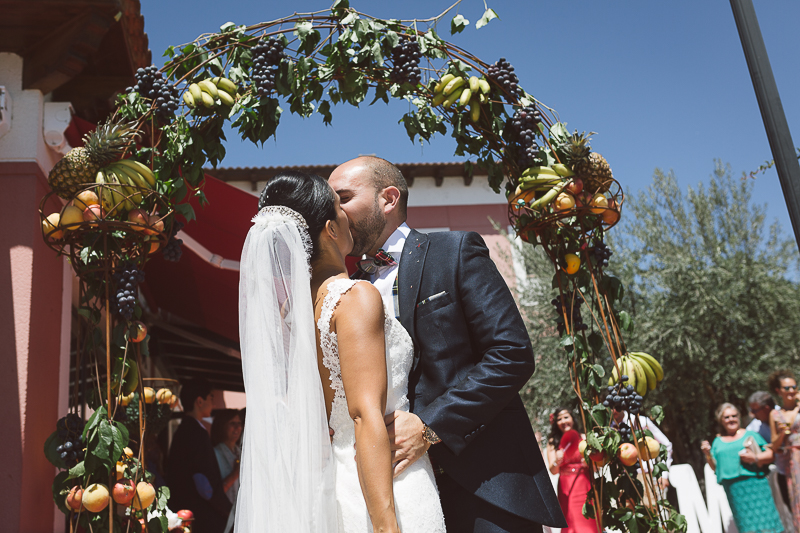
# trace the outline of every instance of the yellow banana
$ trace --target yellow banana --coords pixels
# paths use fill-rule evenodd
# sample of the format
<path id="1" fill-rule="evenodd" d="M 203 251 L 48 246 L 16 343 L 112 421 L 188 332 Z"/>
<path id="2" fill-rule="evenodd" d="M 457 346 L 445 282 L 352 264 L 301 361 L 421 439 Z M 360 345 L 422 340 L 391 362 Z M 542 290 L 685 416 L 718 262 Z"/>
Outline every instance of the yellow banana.
<path id="1" fill-rule="evenodd" d="M 113 216 L 120 210 L 124 209 L 124 198 L 119 192 L 115 190 L 118 186 L 114 185 L 112 179 L 101 170 L 97 172 L 96 183 L 102 184 L 101 191 L 101 199 L 106 215 Z"/>
<path id="2" fill-rule="evenodd" d="M 627 384 L 632 385 L 635 390 L 636 388 L 636 374 L 630 360 L 627 357 L 623 356 L 624 366 L 624 375 L 628 376 Z"/>
<path id="3" fill-rule="evenodd" d="M 441 78 L 441 79 L 434 88 L 434 92 L 438 93 L 442 91 L 446 85 L 456 77 L 452 74 L 447 74 Z"/>
<path id="4" fill-rule="evenodd" d="M 210 94 L 206 92 L 202 92 L 201 99 L 201 101 L 204 107 L 209 108 L 213 108 L 215 104 L 214 99 Z"/>
<path id="5" fill-rule="evenodd" d="M 479 102 L 482 104 L 488 102 L 488 98 L 482 93 L 480 93 L 479 96 Z"/>
<path id="6" fill-rule="evenodd" d="M 523 176 L 528 175 L 543 175 L 560 176 L 555 170 L 550 167 L 544 166 L 534 166 L 536 167 L 531 167 L 525 170 L 522 174 Z"/>
<path id="7" fill-rule="evenodd" d="M 473 123 L 478 123 L 480 116 L 480 105 L 473 100 L 470 104 L 470 117 Z"/>
<path id="8" fill-rule="evenodd" d="M 446 99 L 442 104 L 443 107 L 448 108 L 452 106 L 460 97 L 460 93 L 453 93 L 446 97 Z"/>
<path id="9" fill-rule="evenodd" d="M 459 107 L 463 107 L 467 105 L 468 104 L 472 94 L 471 89 L 467 88 L 462 91 L 459 101 Z"/>
<path id="10" fill-rule="evenodd" d="M 563 164 L 558 163 L 552 165 L 552 169 L 561 176 L 566 177 L 574 176 L 574 172 L 570 168 Z"/>
<path id="11" fill-rule="evenodd" d="M 222 77 L 214 77 L 211 81 L 217 88 L 221 89 L 227 93 L 231 96 L 235 96 L 237 91 L 237 87 L 234 82 L 226 78 Z"/>
<path id="12" fill-rule="evenodd" d="M 562 183 L 552 188 L 539 199 L 532 203 L 530 207 L 534 209 L 538 209 L 540 207 L 546 206 L 556 198 L 558 194 L 562 191 L 564 187 L 566 182 L 562 182 Z"/>
<path id="13" fill-rule="evenodd" d="M 656 377 L 657 381 L 663 380 L 664 374 L 663 369 L 660 363 L 652 356 L 646 353 L 642 352 L 631 352 L 632 355 L 638 356 L 644 359 L 649 365 L 652 369 Z"/>
<path id="14" fill-rule="evenodd" d="M 469 78 L 469 86 L 470 90 L 474 93 L 478 92 L 480 88 L 479 79 L 475 76 L 473 76 Z"/>
<path id="15" fill-rule="evenodd" d="M 442 93 L 437 93 L 434 97 L 432 101 L 432 105 L 435 106 L 441 105 L 447 98 L 447 96 Z"/>
<path id="16" fill-rule="evenodd" d="M 185 91 L 182 96 L 182 97 L 184 101 L 190 108 L 194 108 L 196 105 L 196 103 L 192 95 L 189 91 Z"/>
<path id="17" fill-rule="evenodd" d="M 188 90 L 195 102 L 195 105 L 202 103 L 202 96 L 203 90 L 195 83 L 189 84 Z"/>
<path id="18" fill-rule="evenodd" d="M 137 207 L 132 198 L 135 191 L 134 187 L 126 186 L 127 180 L 118 174 L 115 168 L 111 167 L 106 167 L 106 177 L 111 179 L 118 187 L 117 191 L 121 198 L 123 203 L 123 208 L 126 212 L 134 209 Z"/>
<path id="19" fill-rule="evenodd" d="M 479 86 L 483 94 L 487 94 L 489 93 L 491 88 L 489 82 L 485 79 L 479 79 Z"/>
<path id="20" fill-rule="evenodd" d="M 654 390 L 657 384 L 657 380 L 654 372 L 651 366 L 647 362 L 646 360 L 633 353 L 629 356 L 637 361 L 641 366 L 645 374 L 647 381 L 647 386 L 648 390 Z"/>
<path id="21" fill-rule="evenodd" d="M 615 384 L 619 381 L 620 375 L 618 371 L 618 367 L 622 368 L 621 367 L 621 361 L 618 360 L 616 365 L 613 366 L 611 376 L 610 376 L 608 381 L 608 385 L 611 386 Z"/>
<path id="22" fill-rule="evenodd" d="M 635 389 L 637 394 L 641 396 L 645 395 L 648 389 L 648 384 L 646 375 L 644 370 L 642 366 L 639 361 L 633 358 L 629 358 L 632 367 L 636 376 L 636 384 Z"/>
<path id="23" fill-rule="evenodd" d="M 463 77 L 459 76 L 450 81 L 446 86 L 443 91 L 445 95 L 451 95 L 455 90 L 463 85 L 465 81 Z"/>
<path id="24" fill-rule="evenodd" d="M 124 165 L 112 165 L 114 171 L 119 181 L 129 186 L 129 194 L 134 204 L 140 205 L 143 199 L 143 196 L 140 190 L 142 187 L 141 183 L 146 183 L 144 179 L 140 174 L 129 167 Z M 145 191 L 150 188 L 148 187 L 144 186 Z"/>
<path id="25" fill-rule="evenodd" d="M 152 170 L 146 165 L 140 162 L 130 159 L 123 159 L 116 162 L 118 164 L 126 166 L 137 172 L 145 179 L 146 183 L 149 188 L 154 188 L 156 181 L 155 176 Z"/>
<path id="26" fill-rule="evenodd" d="M 218 99 L 219 92 L 214 84 L 209 80 L 203 80 L 197 83 L 197 84 L 202 90 L 208 94 L 214 99 Z"/>
<path id="27" fill-rule="evenodd" d="M 234 99 L 228 92 L 224 91 L 220 91 L 219 94 L 219 98 L 223 105 L 228 106 L 226 107 L 231 107 L 234 105 L 235 101 Z"/>

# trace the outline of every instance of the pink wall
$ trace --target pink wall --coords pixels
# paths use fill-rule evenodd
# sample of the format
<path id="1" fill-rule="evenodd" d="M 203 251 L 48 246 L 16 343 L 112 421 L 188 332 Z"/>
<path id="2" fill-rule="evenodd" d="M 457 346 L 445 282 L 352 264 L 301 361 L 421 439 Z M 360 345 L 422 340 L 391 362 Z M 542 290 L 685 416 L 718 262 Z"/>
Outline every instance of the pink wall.
<path id="1" fill-rule="evenodd" d="M 62 316 L 63 259 L 43 243 L 38 213 L 39 202 L 48 190 L 45 177 L 36 163 L 0 163 L 0 179 L 3 185 L 4 201 L 0 216 L 0 254 L 0 325 L 3 341 L 0 351 L 0 416 L 3 437 L 0 441 L 3 481 L 0 485 L 0 507 L 4 531 L 37 532 L 53 531 L 54 509 L 50 488 L 56 469 L 44 458 L 43 445 L 61 414 L 58 409 L 60 348 Z M 50 205 L 51 212 L 60 209 L 60 204 Z"/>

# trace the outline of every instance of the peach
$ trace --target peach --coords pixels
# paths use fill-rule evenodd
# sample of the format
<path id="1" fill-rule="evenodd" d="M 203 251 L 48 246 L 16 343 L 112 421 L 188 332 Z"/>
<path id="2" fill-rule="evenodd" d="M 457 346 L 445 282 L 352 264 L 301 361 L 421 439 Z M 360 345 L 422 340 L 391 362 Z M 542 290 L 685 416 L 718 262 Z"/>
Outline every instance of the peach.
<path id="1" fill-rule="evenodd" d="M 657 458 L 660 452 L 660 443 L 652 437 L 645 436 L 642 443 L 641 439 L 639 442 L 638 452 L 641 457 L 647 459 L 653 459 Z"/>
<path id="2" fill-rule="evenodd" d="M 116 465 L 116 480 L 120 480 L 124 478 L 126 469 L 126 465 L 125 464 L 121 462 L 117 462 Z"/>
<path id="3" fill-rule="evenodd" d="M 169 405 L 170 408 L 174 408 L 177 404 L 179 400 L 179 399 L 178 395 L 173 394 L 170 400 Z"/>
<path id="4" fill-rule="evenodd" d="M 133 343 L 137 343 L 142 342 L 146 338 L 147 334 L 147 328 L 143 322 L 139 321 L 135 321 L 131 326 L 127 334 L 127 340 Z"/>
<path id="5" fill-rule="evenodd" d="M 132 458 L 134 455 L 133 451 L 128 447 L 125 447 L 123 450 L 123 454 L 128 458 Z"/>
<path id="6" fill-rule="evenodd" d="M 104 484 L 94 483 L 85 489 L 82 499 L 83 506 L 90 512 L 97 513 L 105 509 L 109 502 L 109 493 L 108 489 Z"/>
<path id="7" fill-rule="evenodd" d="M 119 396 L 118 401 L 119 405 L 123 407 L 127 407 L 131 402 L 133 398 L 133 393 L 132 393 L 128 395 L 123 395 Z"/>
<path id="8" fill-rule="evenodd" d="M 592 451 L 589 455 L 590 460 L 597 464 L 601 466 L 606 464 L 607 457 L 605 451 L 601 450 L 599 451 Z"/>
<path id="9" fill-rule="evenodd" d="M 85 209 L 83 213 L 83 217 L 84 221 L 92 222 L 93 221 L 102 220 L 104 216 L 103 210 L 100 204 L 94 204 L 89 206 Z"/>
<path id="10" fill-rule="evenodd" d="M 133 508 L 139 510 L 148 508 L 152 504 L 155 499 L 155 490 L 150 483 L 143 482 L 139 482 L 136 488 L 132 504 Z"/>
<path id="11" fill-rule="evenodd" d="M 194 518 L 192 511 L 188 510 L 181 510 L 177 512 L 178 519 L 179 518 L 180 518 L 182 522 L 190 522 L 195 519 Z"/>
<path id="12" fill-rule="evenodd" d="M 147 232 L 146 227 L 148 223 L 149 218 L 146 212 L 142 209 L 133 209 L 128 214 L 128 221 L 135 224 L 134 229 L 138 231 Z"/>
<path id="13" fill-rule="evenodd" d="M 617 455 L 623 465 L 628 466 L 633 466 L 638 460 L 639 455 L 636 446 L 630 443 L 622 443 L 619 449 Z"/>
<path id="14" fill-rule="evenodd" d="M 144 387 L 143 396 L 144 394 L 144 400 L 146 404 L 153 404 L 156 398 L 156 392 L 153 388 L 149 387 Z"/>
<path id="15" fill-rule="evenodd" d="M 147 220 L 147 228 L 144 229 L 144 233 L 148 235 L 156 235 L 164 231 L 164 223 L 161 216 L 157 214 L 153 215 L 150 215 Z"/>
<path id="16" fill-rule="evenodd" d="M 148 254 L 152 254 L 158 251 L 161 245 L 161 241 L 157 235 L 152 235 L 149 240 L 149 249 Z"/>
<path id="17" fill-rule="evenodd" d="M 601 194 L 596 194 L 592 199 L 590 204 L 592 207 L 591 212 L 595 214 L 601 214 L 608 206 L 608 200 L 605 196 Z"/>
<path id="18" fill-rule="evenodd" d="M 569 193 L 561 192 L 557 197 L 555 201 L 555 209 L 559 211 L 572 209 L 575 205 L 575 200 L 573 196 Z"/>
<path id="19" fill-rule="evenodd" d="M 127 480 L 123 481 L 117 482 L 112 490 L 112 498 L 118 504 L 127 506 L 132 500 L 135 494 L 135 488 L 132 480 Z"/>
<path id="20" fill-rule="evenodd" d="M 159 404 L 169 404 L 173 395 L 171 391 L 166 388 L 162 388 L 157 391 L 156 395 L 156 399 Z"/>
<path id="21" fill-rule="evenodd" d="M 99 199 L 97 195 L 94 191 L 90 190 L 84 190 L 77 194 L 73 201 L 74 206 L 84 212 L 86 208 L 92 205 L 99 205 Z"/>
<path id="22" fill-rule="evenodd" d="M 63 232 L 60 228 L 60 213 L 53 213 L 48 215 L 42 223 L 44 233 L 50 240 L 60 240 L 63 236 Z"/>
<path id="23" fill-rule="evenodd" d="M 75 486 L 70 489 L 65 501 L 66 506 L 78 512 L 82 507 L 83 490 L 80 486 Z"/>
<path id="24" fill-rule="evenodd" d="M 570 253 L 565 255 L 565 260 L 566 266 L 565 271 L 570 275 L 574 274 L 579 270 L 581 263 L 579 256 L 575 254 Z"/>
<path id="25" fill-rule="evenodd" d="M 64 230 L 70 230 L 75 229 L 84 222 L 83 215 L 83 211 L 77 207 L 71 206 L 67 206 L 61 211 L 60 224 Z"/>

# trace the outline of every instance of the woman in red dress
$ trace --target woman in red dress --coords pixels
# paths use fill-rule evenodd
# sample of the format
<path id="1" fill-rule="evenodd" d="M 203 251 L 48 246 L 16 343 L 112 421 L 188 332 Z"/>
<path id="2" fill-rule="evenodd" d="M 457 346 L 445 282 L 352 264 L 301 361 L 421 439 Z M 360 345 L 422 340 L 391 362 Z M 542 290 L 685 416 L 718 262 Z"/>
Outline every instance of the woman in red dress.
<path id="1" fill-rule="evenodd" d="M 580 442 L 586 437 L 575 430 L 575 421 L 570 410 L 560 406 L 551 416 L 551 429 L 547 451 L 550 472 L 559 475 L 558 488 L 558 498 L 569 528 L 562 529 L 562 533 L 598 533 L 597 522 L 593 519 L 588 519 L 583 516 L 582 511 L 588 493 L 591 489 L 590 470 L 586 464 L 579 450 Z"/>

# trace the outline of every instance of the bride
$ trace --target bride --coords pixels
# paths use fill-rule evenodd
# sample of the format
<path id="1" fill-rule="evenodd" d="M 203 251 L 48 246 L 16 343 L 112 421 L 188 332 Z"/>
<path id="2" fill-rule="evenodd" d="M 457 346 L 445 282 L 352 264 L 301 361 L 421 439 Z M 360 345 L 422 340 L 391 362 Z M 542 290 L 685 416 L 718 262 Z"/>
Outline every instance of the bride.
<path id="1" fill-rule="evenodd" d="M 380 294 L 370 283 L 349 280 L 344 259 L 354 246 L 347 217 L 339 204 L 338 196 L 322 177 L 286 171 L 270 180 L 262 193 L 257 214 L 245 242 L 240 265 L 240 341 L 248 411 L 241 467 L 241 485 L 236 508 L 235 531 L 244 533 L 289 531 L 305 533 L 418 532 L 444 532 L 444 521 L 430 462 L 426 455 L 393 480 L 390 445 L 383 416 L 397 410 L 408 410 L 407 381 L 414 354 L 411 339 L 397 320 L 385 313 Z"/>

